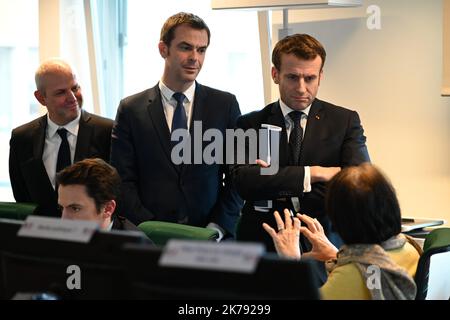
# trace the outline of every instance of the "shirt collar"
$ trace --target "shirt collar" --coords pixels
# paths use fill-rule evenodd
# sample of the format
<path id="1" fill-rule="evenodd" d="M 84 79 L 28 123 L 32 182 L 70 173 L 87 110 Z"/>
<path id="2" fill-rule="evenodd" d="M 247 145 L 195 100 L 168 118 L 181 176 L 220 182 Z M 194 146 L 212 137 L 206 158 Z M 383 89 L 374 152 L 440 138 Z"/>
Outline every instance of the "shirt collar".
<path id="1" fill-rule="evenodd" d="M 111 231 L 112 230 L 114 221 L 112 218 L 111 221 L 107 228 L 104 230 Z"/>
<path id="2" fill-rule="evenodd" d="M 175 92 L 166 86 L 162 80 L 160 80 L 158 85 L 161 92 L 161 93 L 167 101 L 171 101 L 172 98 L 175 101 L 173 97 L 172 97 Z M 192 85 L 186 90 L 183 93 L 189 102 L 192 102 L 194 97 L 196 86 L 196 82 L 194 81 Z"/>
<path id="3" fill-rule="evenodd" d="M 57 130 L 61 128 L 65 128 L 68 132 L 75 136 L 77 136 L 78 133 L 79 121 L 81 117 L 81 109 L 80 111 L 77 118 L 66 124 L 67 125 L 61 126 L 57 125 L 56 123 L 52 121 L 47 112 L 47 124 L 48 122 L 47 129 L 47 138 L 51 138 L 55 135 Z"/>
<path id="4" fill-rule="evenodd" d="M 289 107 L 280 99 L 279 102 L 282 113 L 284 118 L 290 118 L 288 115 L 290 112 L 295 111 Z M 312 104 L 311 103 L 308 107 L 301 111 L 302 112 L 307 116 L 309 115 L 310 109 Z"/>

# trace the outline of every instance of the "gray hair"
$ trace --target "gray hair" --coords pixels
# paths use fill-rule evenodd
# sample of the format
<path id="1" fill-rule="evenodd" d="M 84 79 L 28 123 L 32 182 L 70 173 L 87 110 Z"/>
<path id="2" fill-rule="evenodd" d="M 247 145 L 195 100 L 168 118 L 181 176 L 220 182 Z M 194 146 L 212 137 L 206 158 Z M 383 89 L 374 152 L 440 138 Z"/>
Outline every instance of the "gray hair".
<path id="1" fill-rule="evenodd" d="M 49 74 L 61 72 L 71 73 L 75 75 L 73 68 L 65 61 L 59 58 L 51 58 L 41 63 L 35 73 L 35 79 L 36 87 L 44 96 L 45 92 L 45 77 Z"/>

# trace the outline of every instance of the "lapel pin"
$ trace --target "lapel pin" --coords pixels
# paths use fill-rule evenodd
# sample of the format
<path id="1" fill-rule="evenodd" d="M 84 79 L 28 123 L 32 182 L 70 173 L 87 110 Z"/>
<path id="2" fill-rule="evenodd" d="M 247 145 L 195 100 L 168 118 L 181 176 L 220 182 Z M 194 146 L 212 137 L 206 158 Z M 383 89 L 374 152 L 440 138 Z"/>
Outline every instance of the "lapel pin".
<path id="1" fill-rule="evenodd" d="M 317 115 L 314 117 L 318 120 L 320 120 L 320 116 L 318 115 Z"/>

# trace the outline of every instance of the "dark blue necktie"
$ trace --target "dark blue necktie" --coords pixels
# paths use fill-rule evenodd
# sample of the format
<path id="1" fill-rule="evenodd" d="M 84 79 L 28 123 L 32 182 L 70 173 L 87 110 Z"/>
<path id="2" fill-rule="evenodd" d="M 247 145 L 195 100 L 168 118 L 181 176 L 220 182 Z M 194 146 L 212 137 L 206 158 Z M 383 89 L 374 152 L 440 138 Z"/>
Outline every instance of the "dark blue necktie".
<path id="1" fill-rule="evenodd" d="M 56 172 L 58 172 L 67 167 L 71 165 L 71 159 L 70 148 L 67 137 L 67 130 L 64 128 L 62 128 L 57 130 L 57 132 L 61 138 L 61 143 L 59 148 L 57 161 Z"/>
<path id="2" fill-rule="evenodd" d="M 297 111 L 293 111 L 288 114 L 292 120 L 294 125 L 290 133 L 289 139 L 289 143 L 291 154 L 291 165 L 298 165 L 299 163 L 301 146 L 303 135 L 303 130 L 300 124 L 301 117 L 303 112 Z"/>
<path id="3" fill-rule="evenodd" d="M 171 131 L 173 132 L 175 130 L 180 128 L 187 129 L 187 122 L 186 113 L 183 104 L 184 98 L 185 100 L 185 96 L 183 93 L 177 92 L 173 94 L 173 97 L 177 102 L 176 108 L 173 116 L 172 123 Z"/>

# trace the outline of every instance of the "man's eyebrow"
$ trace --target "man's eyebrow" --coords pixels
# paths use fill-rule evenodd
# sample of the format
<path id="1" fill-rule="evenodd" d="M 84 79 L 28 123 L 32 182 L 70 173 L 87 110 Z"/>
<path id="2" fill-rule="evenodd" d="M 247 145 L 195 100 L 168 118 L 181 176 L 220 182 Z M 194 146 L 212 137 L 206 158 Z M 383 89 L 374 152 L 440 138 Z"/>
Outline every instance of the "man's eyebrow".
<path id="1" fill-rule="evenodd" d="M 198 49 L 203 48 L 207 48 L 208 46 L 209 45 L 199 46 L 197 47 L 192 44 L 185 41 L 183 41 L 179 43 L 178 46 L 183 46 L 183 45 Z"/>
<path id="2" fill-rule="evenodd" d="M 184 45 L 188 46 L 193 47 L 193 45 L 185 41 L 180 42 L 178 45 Z"/>
<path id="3" fill-rule="evenodd" d="M 72 203 L 67 206 L 68 207 L 81 206 L 81 204 L 76 203 Z"/>
<path id="4" fill-rule="evenodd" d="M 292 72 L 288 72 L 287 75 L 289 75 L 301 77 L 317 77 L 318 75 L 314 73 L 300 73 Z"/>

